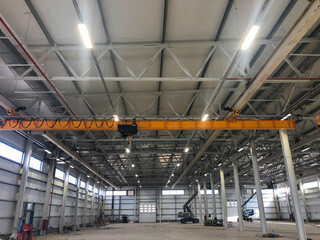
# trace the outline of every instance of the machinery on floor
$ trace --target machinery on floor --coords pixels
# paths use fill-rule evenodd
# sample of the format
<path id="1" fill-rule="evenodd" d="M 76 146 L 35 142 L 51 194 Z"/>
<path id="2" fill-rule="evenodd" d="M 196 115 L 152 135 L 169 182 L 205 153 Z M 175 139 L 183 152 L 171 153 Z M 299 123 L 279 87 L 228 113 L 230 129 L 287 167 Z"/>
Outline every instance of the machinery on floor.
<path id="1" fill-rule="evenodd" d="M 190 208 L 191 204 L 189 205 L 190 202 L 197 196 L 198 192 L 199 191 L 195 191 L 195 192 L 188 200 L 183 206 L 183 212 L 179 212 L 178 215 L 179 218 L 181 218 L 180 222 L 183 224 L 184 224 L 188 223 L 186 222 L 199 223 L 199 219 L 195 217 L 193 213 Z"/>
<path id="2" fill-rule="evenodd" d="M 241 206 L 242 210 L 243 220 L 246 220 L 248 222 L 252 222 L 253 220 L 251 216 L 255 215 L 254 214 L 254 210 L 252 209 L 244 209 L 244 208 L 247 204 L 256 194 L 256 192 L 254 192 Z M 261 188 L 264 189 L 272 189 L 274 188 L 273 183 L 274 182 L 269 182 L 271 183 L 267 183 L 267 188 Z"/>
<path id="3" fill-rule="evenodd" d="M 255 215 L 254 214 L 254 210 L 252 209 L 244 209 L 244 208 L 249 201 L 256 195 L 256 192 L 254 192 L 241 206 L 242 210 L 243 220 L 246 220 L 248 222 L 252 222 L 253 220 L 251 216 Z"/>
<path id="4" fill-rule="evenodd" d="M 24 212 L 23 217 L 19 219 L 17 233 L 17 240 L 33 240 L 33 234 L 32 230 L 34 214 L 35 204 L 33 203 L 24 203 Z"/>
<path id="5" fill-rule="evenodd" d="M 205 221 L 204 225 L 207 226 L 223 227 L 223 220 L 220 219 L 219 221 L 216 217 L 211 217 L 210 213 L 209 216 L 209 217 L 207 221 Z"/>

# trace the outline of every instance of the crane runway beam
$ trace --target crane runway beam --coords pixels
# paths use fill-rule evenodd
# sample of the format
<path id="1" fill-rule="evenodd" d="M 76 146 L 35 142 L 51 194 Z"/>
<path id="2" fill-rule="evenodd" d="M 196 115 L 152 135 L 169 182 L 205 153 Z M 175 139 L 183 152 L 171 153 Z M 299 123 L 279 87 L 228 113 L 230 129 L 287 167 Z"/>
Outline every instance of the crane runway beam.
<path id="1" fill-rule="evenodd" d="M 247 120 L 227 119 L 218 121 L 212 120 L 205 121 L 189 120 L 136 120 L 135 122 L 139 131 L 162 130 L 264 130 L 295 129 L 295 121 L 291 120 Z M 123 121 L 115 122 L 111 120 L 62 120 L 58 119 L 54 120 L 20 119 L 8 119 L 6 120 L 0 120 L 0 131 L 16 130 L 29 131 L 87 131 L 85 130 L 94 131 L 117 131 L 118 124 L 126 124 L 131 121 Z"/>

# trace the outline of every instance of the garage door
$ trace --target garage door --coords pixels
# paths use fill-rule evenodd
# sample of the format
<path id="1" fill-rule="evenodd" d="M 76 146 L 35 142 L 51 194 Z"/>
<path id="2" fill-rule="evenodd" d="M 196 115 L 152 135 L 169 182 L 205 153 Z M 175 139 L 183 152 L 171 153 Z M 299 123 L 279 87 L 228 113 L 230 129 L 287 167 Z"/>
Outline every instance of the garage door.
<path id="1" fill-rule="evenodd" d="M 146 223 L 156 222 L 156 203 L 154 202 L 149 202 L 145 203 L 140 203 L 139 218 L 139 222 Z"/>

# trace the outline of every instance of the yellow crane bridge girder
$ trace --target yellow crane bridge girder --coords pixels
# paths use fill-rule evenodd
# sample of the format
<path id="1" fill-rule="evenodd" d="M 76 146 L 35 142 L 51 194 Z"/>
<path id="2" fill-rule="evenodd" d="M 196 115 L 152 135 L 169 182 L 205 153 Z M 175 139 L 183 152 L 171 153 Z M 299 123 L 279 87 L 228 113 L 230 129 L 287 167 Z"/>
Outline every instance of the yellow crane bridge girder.
<path id="1" fill-rule="evenodd" d="M 190 120 L 136 120 L 137 127 L 138 131 L 151 130 L 268 130 L 291 129 L 295 129 L 295 121 L 291 120 L 247 120 L 229 119 L 231 118 L 223 120 L 210 120 L 206 121 Z M 54 120 L 18 119 L 9 119 L 5 120 L 0 120 L 0 131 L 18 130 L 27 131 L 87 131 L 85 130 L 94 131 L 117 131 L 117 124 L 132 124 L 134 121 L 122 121 L 116 122 L 112 120 L 92 120 L 87 119 L 75 120 L 64 120 L 58 119 Z"/>

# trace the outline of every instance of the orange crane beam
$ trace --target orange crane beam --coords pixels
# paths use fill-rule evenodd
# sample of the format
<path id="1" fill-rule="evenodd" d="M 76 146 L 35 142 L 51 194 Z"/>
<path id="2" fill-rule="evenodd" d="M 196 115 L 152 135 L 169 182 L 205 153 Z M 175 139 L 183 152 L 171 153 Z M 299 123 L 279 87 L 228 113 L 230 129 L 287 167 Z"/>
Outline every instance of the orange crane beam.
<path id="1" fill-rule="evenodd" d="M 268 130 L 291 129 L 295 129 L 295 121 L 291 120 L 248 120 L 226 119 L 227 120 L 215 121 L 205 121 L 183 120 L 139 120 L 135 121 L 139 131 L 150 130 L 229 130 Z M 0 120 L 0 131 L 16 130 L 29 131 L 83 131 L 87 130 L 92 131 L 117 131 L 117 124 L 129 124 L 133 121 L 123 121 L 115 122 L 112 120 L 52 120 L 9 119 L 11 120 Z"/>

